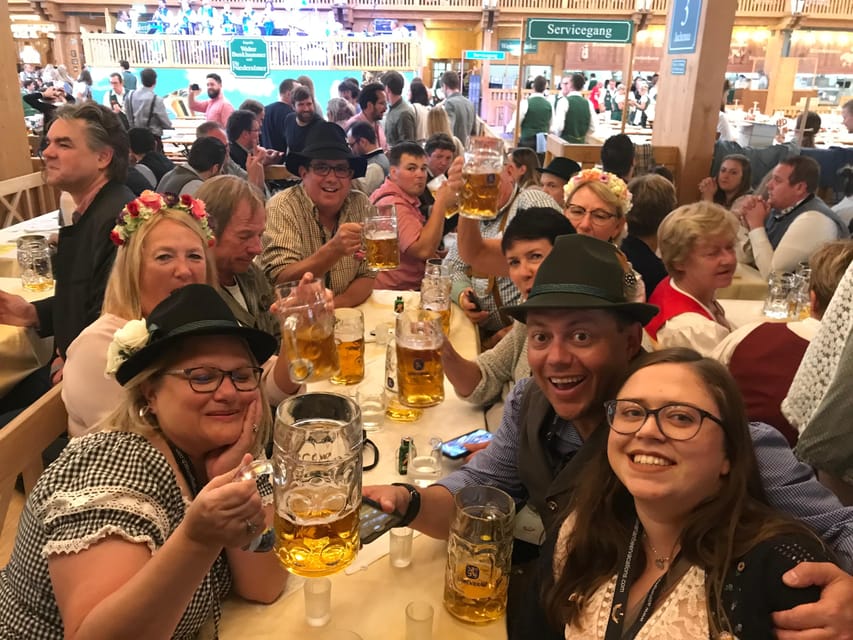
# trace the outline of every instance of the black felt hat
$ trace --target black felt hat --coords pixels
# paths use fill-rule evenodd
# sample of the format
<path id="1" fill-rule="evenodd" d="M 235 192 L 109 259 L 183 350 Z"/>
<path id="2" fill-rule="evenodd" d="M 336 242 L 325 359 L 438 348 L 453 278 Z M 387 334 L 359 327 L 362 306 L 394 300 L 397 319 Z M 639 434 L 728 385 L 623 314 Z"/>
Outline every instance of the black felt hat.
<path id="1" fill-rule="evenodd" d="M 541 173 L 547 173 L 552 174 L 566 181 L 581 170 L 581 166 L 576 162 L 568 158 L 560 157 L 556 157 L 545 167 L 536 169 Z"/>
<path id="2" fill-rule="evenodd" d="M 556 240 L 553 249 L 539 267 L 530 294 L 524 303 L 503 308 L 507 314 L 522 321 L 526 319 L 527 312 L 531 310 L 574 309 L 603 309 L 616 311 L 645 325 L 650 320 L 658 313 L 658 308 L 653 305 L 628 301 L 627 294 L 633 287 L 634 277 L 623 255 L 613 244 L 588 236 L 577 234 L 559 236 Z"/>
<path id="3" fill-rule="evenodd" d="M 234 336 L 244 339 L 258 363 L 264 363 L 277 349 L 276 339 L 263 331 L 240 325 L 226 303 L 217 291 L 208 285 L 200 284 L 190 284 L 175 291 L 153 309 L 146 321 L 149 335 L 147 344 L 127 357 L 116 371 L 116 380 L 123 385 L 155 362 L 184 339 L 195 336 Z"/>
<path id="4" fill-rule="evenodd" d="M 306 165 L 312 160 L 347 160 L 353 171 L 353 178 L 359 178 L 365 175 L 367 163 L 366 159 L 353 154 L 347 142 L 344 130 L 337 124 L 320 120 L 312 126 L 306 137 L 305 146 L 301 152 L 293 152 L 288 155 L 285 161 L 285 166 L 292 174 L 297 175 L 299 168 Z"/>

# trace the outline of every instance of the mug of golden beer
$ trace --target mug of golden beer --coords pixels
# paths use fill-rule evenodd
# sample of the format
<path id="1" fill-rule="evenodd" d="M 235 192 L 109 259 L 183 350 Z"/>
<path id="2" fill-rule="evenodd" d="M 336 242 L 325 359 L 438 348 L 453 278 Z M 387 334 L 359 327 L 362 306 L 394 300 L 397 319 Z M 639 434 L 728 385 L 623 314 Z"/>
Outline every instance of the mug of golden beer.
<path id="1" fill-rule="evenodd" d="M 289 362 L 290 377 L 297 383 L 327 379 L 339 371 L 338 354 L 334 332 L 335 313 L 327 306 L 325 298 L 325 289 L 322 281 L 315 279 L 308 283 L 296 281 L 276 285 L 276 292 L 278 299 L 278 313 L 281 319 L 282 339 Z"/>
<path id="2" fill-rule="evenodd" d="M 272 460 L 255 460 L 238 472 L 238 477 L 247 478 L 269 475 L 273 486 L 275 507 L 274 525 L 275 551 L 281 564 L 290 572 L 305 577 L 320 577 L 340 571 L 351 563 L 356 556 L 360 545 L 359 530 L 359 512 L 361 501 L 362 453 L 363 434 L 359 407 L 352 399 L 333 393 L 307 393 L 286 399 L 277 408 L 274 432 L 274 447 Z"/>
<path id="3" fill-rule="evenodd" d="M 450 331 L 451 309 L 451 296 L 452 278 L 448 275 L 441 275 L 443 267 L 431 267 L 428 263 L 427 272 L 421 284 L 421 300 L 420 305 L 421 309 L 437 312 L 440 316 L 444 335 L 448 336 Z"/>
<path id="4" fill-rule="evenodd" d="M 334 333 L 340 370 L 330 378 L 332 383 L 346 385 L 358 383 L 364 379 L 365 372 L 364 365 L 364 320 L 362 312 L 357 309 L 346 308 L 334 310 L 335 324 Z"/>
<path id="5" fill-rule="evenodd" d="M 515 514 L 515 506 L 511 497 L 500 489 L 484 486 L 470 486 L 462 489 L 454 495 L 455 511 L 448 540 L 448 556 L 446 568 L 444 599 L 445 608 L 455 617 L 470 623 L 488 623 L 502 616 L 506 607 L 513 541 L 513 522 Z"/>
<path id="6" fill-rule="evenodd" d="M 444 379 L 440 351 L 444 338 L 440 314 L 431 311 L 421 310 L 409 310 L 397 315 L 395 336 L 396 342 L 398 392 L 401 403 L 410 407 L 422 408 L 437 405 L 444 400 Z"/>
<path id="7" fill-rule="evenodd" d="M 498 138 L 484 137 L 472 137 L 465 155 L 465 162 L 463 166 L 463 186 L 461 194 L 459 212 L 460 216 L 481 220 L 491 220 L 497 216 L 498 210 L 500 177 L 505 157 L 503 140 Z"/>
<path id="8" fill-rule="evenodd" d="M 25 235 L 17 240 L 17 260 L 20 271 L 23 288 L 33 291 L 45 291 L 55 286 L 52 269 L 51 252 L 47 238 L 39 235 Z"/>
<path id="9" fill-rule="evenodd" d="M 377 205 L 369 208 L 363 230 L 365 250 L 365 256 L 368 267 L 371 271 L 381 271 L 398 269 L 400 262 L 396 210 L 394 205 Z"/>

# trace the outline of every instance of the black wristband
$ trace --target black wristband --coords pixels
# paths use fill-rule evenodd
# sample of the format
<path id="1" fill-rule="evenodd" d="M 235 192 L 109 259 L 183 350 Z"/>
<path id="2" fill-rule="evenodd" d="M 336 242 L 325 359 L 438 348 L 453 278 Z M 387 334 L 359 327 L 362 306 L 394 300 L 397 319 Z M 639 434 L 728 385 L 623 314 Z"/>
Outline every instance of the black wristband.
<path id="1" fill-rule="evenodd" d="M 400 486 L 406 488 L 409 493 L 409 504 L 407 509 L 397 527 L 403 527 L 407 526 L 418 516 L 421 505 L 421 497 L 418 488 L 408 483 L 392 483 L 392 486 Z"/>

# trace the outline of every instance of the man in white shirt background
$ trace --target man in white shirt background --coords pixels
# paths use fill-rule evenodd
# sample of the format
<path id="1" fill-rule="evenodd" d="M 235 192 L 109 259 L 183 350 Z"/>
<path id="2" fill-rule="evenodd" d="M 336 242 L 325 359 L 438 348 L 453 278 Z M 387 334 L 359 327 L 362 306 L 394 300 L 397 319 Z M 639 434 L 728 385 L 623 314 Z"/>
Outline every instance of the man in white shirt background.
<path id="1" fill-rule="evenodd" d="M 768 197 L 766 201 L 754 196 L 747 200 L 742 210 L 743 219 L 749 231 L 748 236 L 756 267 L 766 279 L 772 271 L 795 271 L 799 263 L 807 260 L 814 251 L 826 242 L 850 237 L 849 231 L 834 212 L 815 194 L 819 184 L 820 167 L 814 159 L 804 156 L 793 156 L 778 162 L 767 185 Z"/>

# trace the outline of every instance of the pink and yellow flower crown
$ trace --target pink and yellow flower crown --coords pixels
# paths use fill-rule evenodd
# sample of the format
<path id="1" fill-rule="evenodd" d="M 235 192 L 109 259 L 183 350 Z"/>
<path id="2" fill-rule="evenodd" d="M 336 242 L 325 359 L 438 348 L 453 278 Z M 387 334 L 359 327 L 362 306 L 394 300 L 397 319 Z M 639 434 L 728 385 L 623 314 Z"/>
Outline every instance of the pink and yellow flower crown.
<path id="1" fill-rule="evenodd" d="M 110 237 L 114 244 L 121 246 L 127 243 L 140 226 L 155 215 L 166 210 L 173 210 L 184 211 L 197 221 L 211 246 L 214 240 L 214 236 L 208 222 L 209 218 L 203 201 L 195 199 L 188 195 L 160 194 L 146 189 L 139 197 L 130 202 L 124 207 L 116 225 L 111 232 Z"/>
<path id="2" fill-rule="evenodd" d="M 584 184 L 592 182 L 598 182 L 604 184 L 610 192 L 614 194 L 623 203 L 624 213 L 630 210 L 632 202 L 632 195 L 624 181 L 616 175 L 597 168 L 591 168 L 582 170 L 573 176 L 565 188 L 566 193 L 574 192 L 577 188 Z"/>

